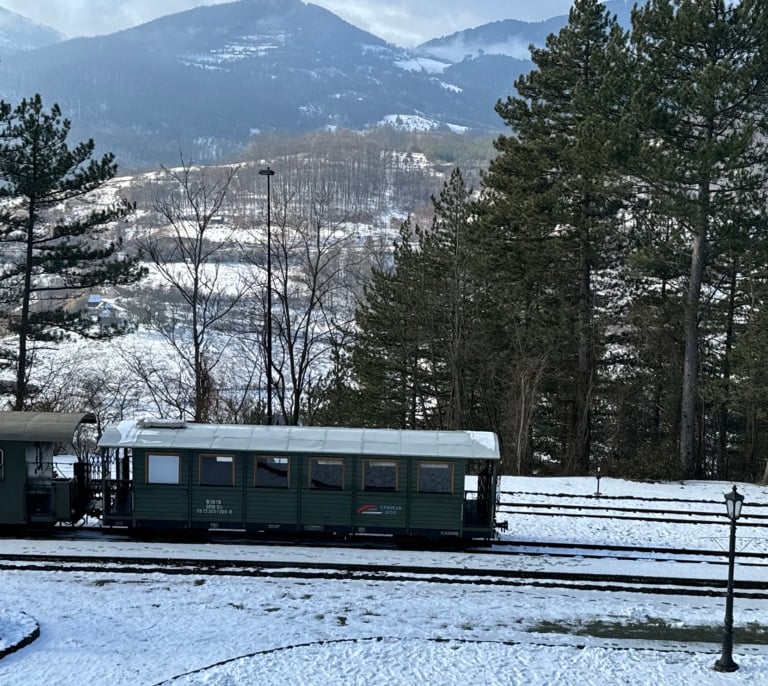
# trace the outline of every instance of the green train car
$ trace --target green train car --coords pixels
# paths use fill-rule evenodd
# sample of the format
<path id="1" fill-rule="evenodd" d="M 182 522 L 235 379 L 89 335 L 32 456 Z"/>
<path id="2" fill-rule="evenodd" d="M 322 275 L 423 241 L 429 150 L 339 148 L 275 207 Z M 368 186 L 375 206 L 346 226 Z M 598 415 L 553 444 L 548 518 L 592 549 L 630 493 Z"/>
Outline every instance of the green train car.
<path id="1" fill-rule="evenodd" d="M 77 522 L 85 513 L 90 501 L 90 486 L 86 464 L 75 460 L 57 463 L 58 453 L 72 446 L 75 434 L 81 425 L 95 423 L 96 419 L 91 413 L 0 412 L 0 526 L 44 525 L 65 522 Z"/>
<path id="2" fill-rule="evenodd" d="M 124 421 L 106 428 L 98 444 L 102 451 L 103 525 L 145 529 L 239 530 L 254 533 L 350 535 L 383 534 L 406 537 L 488 539 L 494 535 L 499 456 L 498 438 L 491 432 L 406 430 L 198 424 L 158 420 Z"/>

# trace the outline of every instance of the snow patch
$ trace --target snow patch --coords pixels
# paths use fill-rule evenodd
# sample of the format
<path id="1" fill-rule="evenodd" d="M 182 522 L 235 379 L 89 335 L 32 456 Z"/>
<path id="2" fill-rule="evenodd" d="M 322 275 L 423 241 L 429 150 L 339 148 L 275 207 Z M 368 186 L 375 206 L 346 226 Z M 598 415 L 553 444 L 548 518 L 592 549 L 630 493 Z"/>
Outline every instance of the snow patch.
<path id="1" fill-rule="evenodd" d="M 446 68 L 450 66 L 450 62 L 422 56 L 418 56 L 408 59 L 395 61 L 394 65 L 406 71 L 418 72 L 420 71 L 430 73 L 442 73 Z"/>
<path id="2" fill-rule="evenodd" d="M 525 60 L 530 59 L 529 45 L 524 41 L 514 38 L 504 41 L 493 43 L 480 43 L 465 40 L 464 36 L 460 35 L 452 40 L 422 47 L 426 52 L 439 60 L 447 61 L 454 64 L 484 55 L 502 55 Z"/>
<path id="3" fill-rule="evenodd" d="M 672 686 L 768 683 L 768 646 L 739 642 L 745 626 L 766 624 L 768 600 L 735 597 L 734 657 L 741 670 L 725 677 L 712 669 L 721 651 L 720 642 L 676 642 L 668 639 L 604 638 L 568 630 L 595 625 L 613 627 L 661 624 L 672 627 L 710 627 L 721 637 L 724 602 L 723 596 L 691 596 L 514 586 L 350 578 L 318 579 L 116 573 L 106 569 L 87 572 L 8 570 L 3 570 L 3 607 L 0 611 L 0 638 L 10 641 L 19 636 L 18 624 L 43 626 L 45 638 L 0 662 L 0 684 L 109 684 L 113 686 L 148 684 L 227 686 L 242 684 L 281 686 L 288 684 L 469 684 L 550 686 L 554 684 L 662 684 Z M 480 555 L 458 551 L 354 550 L 330 547 L 193 544 L 120 541 L 114 535 L 77 541 L 0 539 L 0 554 L 9 555 L 70 553 L 99 559 L 113 555 L 197 559 L 236 558 L 255 561 L 354 562 L 362 564 L 438 565 L 469 568 L 493 565 L 515 568 L 664 575 L 680 564 L 649 557 L 641 564 L 627 560 Z M 713 549 L 713 535 L 727 544 L 729 528 L 724 514 L 722 524 L 673 524 L 659 519 L 641 522 L 606 515 L 602 518 L 542 517 L 514 516 L 505 539 L 564 541 L 574 544 L 637 545 L 642 530 L 656 547 Z M 651 498 L 712 499 L 722 503 L 730 482 L 639 483 L 604 477 L 600 487 L 606 495 Z M 503 477 L 504 498 L 556 498 L 564 504 L 578 505 L 594 493 L 594 477 L 545 478 Z M 744 516 L 768 506 L 768 488 L 751 484 L 737 485 L 745 495 Z M 767 567 L 737 558 L 736 580 L 750 577 L 768 583 Z M 745 525 L 738 538 L 751 552 L 767 550 L 764 536 L 749 537 Z M 698 560 L 684 569 L 701 568 L 701 575 L 726 575 L 725 565 L 702 565 Z"/>

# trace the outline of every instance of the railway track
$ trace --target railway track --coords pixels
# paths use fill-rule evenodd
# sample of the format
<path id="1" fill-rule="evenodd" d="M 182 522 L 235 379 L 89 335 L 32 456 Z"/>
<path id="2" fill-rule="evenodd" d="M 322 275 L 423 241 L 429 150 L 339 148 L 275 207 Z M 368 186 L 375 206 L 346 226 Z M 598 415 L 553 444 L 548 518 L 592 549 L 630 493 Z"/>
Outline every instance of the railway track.
<path id="1" fill-rule="evenodd" d="M 68 573 L 197 575 L 202 576 L 231 575 L 264 578 L 354 580 L 381 582 L 411 582 L 557 588 L 588 591 L 643 593 L 669 595 L 724 596 L 727 559 L 725 550 L 633 545 L 619 545 L 521 540 L 500 540 L 486 546 L 457 549 L 405 551 L 390 539 L 353 538 L 348 541 L 297 541 L 247 538 L 238 533 L 212 533 L 207 542 L 222 544 L 217 554 L 226 559 L 193 558 L 183 545 L 173 551 L 181 558 L 157 557 L 132 554 L 130 544 L 135 541 L 125 534 L 98 529 L 59 527 L 30 541 L 25 554 L 0 554 L 0 569 Z M 584 518 L 588 521 L 598 517 L 627 522 L 640 520 L 653 522 L 726 525 L 720 502 L 604 496 L 584 496 L 584 503 L 573 503 L 574 495 L 538 494 L 548 502 L 522 502 L 521 495 L 533 498 L 536 494 L 515 494 L 514 513 L 505 508 L 507 492 L 500 503 L 501 514 L 525 515 L 526 519 L 544 516 Z M 752 599 L 768 599 L 768 552 L 739 551 L 735 596 Z M 50 545 L 36 554 L 32 541 L 109 542 L 106 546 L 98 545 L 99 555 L 50 554 Z M 739 520 L 739 528 L 768 525 L 768 509 L 756 507 L 750 519 Z M 161 543 L 177 543 L 181 540 L 161 539 Z M 336 550 L 329 556 L 327 546 Z"/>
<path id="2" fill-rule="evenodd" d="M 431 546 L 428 542 L 414 542 L 407 549 L 442 552 L 456 550 L 477 556 L 522 557 L 543 557 L 573 559 L 596 559 L 634 561 L 648 561 L 727 565 L 727 553 L 723 550 L 705 550 L 701 549 L 576 543 L 522 540 L 500 540 L 487 545 L 451 547 L 450 543 Z M 225 546 L 274 547 L 294 548 L 299 547 L 321 548 L 328 547 L 351 550 L 368 550 L 391 551 L 404 550 L 402 546 L 388 538 L 357 536 L 344 541 L 335 539 L 316 539 L 298 540 L 271 538 L 245 537 L 237 533 L 226 533 L 216 530 L 203 539 L 193 539 Z M 80 528 L 72 529 L 61 527 L 37 536 L 32 540 L 81 541 L 104 541 L 120 543 L 128 543 L 137 540 L 128 535 L 105 532 L 97 528 Z M 743 551 L 738 554 L 740 566 L 768 567 L 768 555 L 760 552 Z M 181 536 L 171 537 L 155 537 L 155 542 L 185 543 L 189 540 Z"/>
<path id="3" fill-rule="evenodd" d="M 387 551 L 461 552 L 480 557 L 545 557 L 549 558 L 665 562 L 686 564 L 690 563 L 723 566 L 728 564 L 727 551 L 696 548 L 674 548 L 659 546 L 620 545 L 521 540 L 498 540 L 491 543 L 474 545 L 461 542 L 432 543 L 421 541 L 395 541 L 391 538 L 356 536 L 345 540 L 324 538 L 293 539 L 269 537 L 245 536 L 237 532 L 214 531 L 194 533 L 192 539 L 182 534 L 149 537 L 138 539 L 125 533 L 117 533 L 96 527 L 59 527 L 41 532 L 30 539 L 27 532 L 22 538 L 13 540 L 82 542 L 95 541 L 130 545 L 136 541 L 185 545 L 191 542 L 215 544 L 226 546 L 244 546 L 257 550 L 264 547 L 293 548 Z M 768 552 L 740 551 L 737 556 L 741 567 L 768 567 Z"/>
<path id="4" fill-rule="evenodd" d="M 604 519 L 608 516 L 614 519 L 647 522 L 662 522 L 670 524 L 725 525 L 727 521 L 722 501 L 663 498 L 647 498 L 635 496 L 619 496 L 591 494 L 584 495 L 502 491 L 497 505 L 499 516 L 576 517 L 590 519 Z M 768 528 L 768 505 L 761 503 L 750 503 L 750 507 L 744 510 L 739 521 L 739 528 Z"/>
<path id="5" fill-rule="evenodd" d="M 528 541 L 503 541 L 494 543 L 490 548 L 472 549 L 472 553 L 478 555 L 524 556 L 539 556 L 568 558 L 618 560 L 629 561 L 649 561 L 724 565 L 728 565 L 727 552 L 720 550 L 707 550 L 697 549 L 611 545 L 559 543 Z M 740 566 L 764 567 L 768 569 L 768 555 L 760 552 L 741 551 L 738 556 Z"/>
<path id="6" fill-rule="evenodd" d="M 254 578 L 347 580 L 381 582 L 418 582 L 452 584 L 558 588 L 585 591 L 645 593 L 661 595 L 724 596 L 726 583 L 724 579 L 667 576 L 514 569 L 427 566 L 374 563 L 363 564 L 315 561 L 310 562 L 269 560 L 183 559 L 113 556 L 98 557 L 79 555 L 0 554 L 0 570 L 37 572 L 147 575 L 151 574 L 209 576 L 246 576 Z M 763 580 L 736 580 L 735 597 L 768 600 L 768 588 Z"/>

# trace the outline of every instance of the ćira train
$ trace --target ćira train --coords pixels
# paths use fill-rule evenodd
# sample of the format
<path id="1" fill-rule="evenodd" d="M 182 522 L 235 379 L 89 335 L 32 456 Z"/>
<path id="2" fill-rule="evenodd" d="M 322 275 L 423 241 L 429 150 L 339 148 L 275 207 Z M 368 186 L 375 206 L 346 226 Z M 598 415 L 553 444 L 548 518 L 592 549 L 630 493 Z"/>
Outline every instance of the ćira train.
<path id="1" fill-rule="evenodd" d="M 63 458 L 56 453 L 72 442 L 79 429 L 96 421 L 92 414 L 0 412 L 0 525 L 50 524 L 79 521 L 87 514 L 99 514 L 103 528 L 123 528 L 134 531 L 240 531 L 253 534 L 352 536 L 357 535 L 385 535 L 399 538 L 487 540 L 494 536 L 500 454 L 497 436 L 492 432 L 411 430 L 365 428 L 208 424 L 156 419 L 125 420 L 106 427 L 97 440 L 97 455 Z"/>

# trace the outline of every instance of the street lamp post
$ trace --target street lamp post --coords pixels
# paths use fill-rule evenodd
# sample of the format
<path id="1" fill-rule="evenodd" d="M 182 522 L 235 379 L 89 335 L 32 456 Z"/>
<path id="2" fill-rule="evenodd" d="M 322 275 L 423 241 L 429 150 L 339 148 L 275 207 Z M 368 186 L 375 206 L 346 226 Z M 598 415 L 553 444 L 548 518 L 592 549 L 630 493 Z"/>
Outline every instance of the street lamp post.
<path id="1" fill-rule="evenodd" d="M 276 172 L 268 166 L 264 169 L 260 169 L 258 174 L 267 177 L 267 301 L 266 324 L 267 368 L 267 424 L 271 425 L 273 421 L 272 392 L 272 270 L 271 259 L 272 255 L 271 244 L 271 193 L 270 182 L 271 178 Z"/>
<path id="2" fill-rule="evenodd" d="M 733 644 L 733 603 L 736 529 L 736 522 L 740 516 L 744 496 L 738 493 L 735 484 L 731 491 L 725 494 L 727 513 L 730 523 L 729 557 L 728 564 L 728 577 L 724 626 L 724 633 L 721 657 L 715 662 L 714 669 L 720 672 L 733 672 L 739 669 L 732 656 Z"/>
<path id="3" fill-rule="evenodd" d="M 601 493 L 600 492 L 600 486 L 601 472 L 600 467 L 599 465 L 596 469 L 596 475 L 597 489 L 595 493 L 595 496 L 600 497 Z"/>

